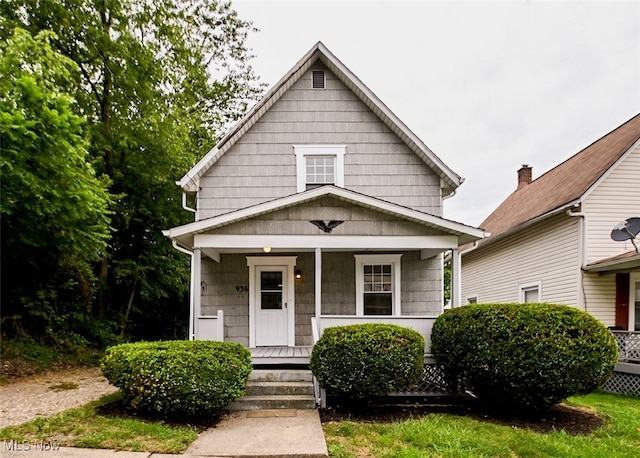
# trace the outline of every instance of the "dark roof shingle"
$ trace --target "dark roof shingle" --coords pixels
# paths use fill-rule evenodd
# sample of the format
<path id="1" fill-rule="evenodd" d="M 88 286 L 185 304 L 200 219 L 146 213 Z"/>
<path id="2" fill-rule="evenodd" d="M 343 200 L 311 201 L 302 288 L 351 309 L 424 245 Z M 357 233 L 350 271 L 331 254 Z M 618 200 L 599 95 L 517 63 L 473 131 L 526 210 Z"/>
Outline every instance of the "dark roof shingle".
<path id="1" fill-rule="evenodd" d="M 481 228 L 491 233 L 494 237 L 531 220 L 579 199 L 640 137 L 640 113 L 636 116 L 565 161 L 528 184 L 515 191 L 504 200 L 501 205 L 480 224 Z"/>

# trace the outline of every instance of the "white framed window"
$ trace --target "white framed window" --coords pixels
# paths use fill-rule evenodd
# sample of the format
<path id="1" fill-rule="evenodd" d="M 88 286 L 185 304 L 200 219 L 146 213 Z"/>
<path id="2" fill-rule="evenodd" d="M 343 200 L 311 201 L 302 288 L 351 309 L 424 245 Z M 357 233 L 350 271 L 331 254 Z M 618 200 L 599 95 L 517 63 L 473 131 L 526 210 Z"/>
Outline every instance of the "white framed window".
<path id="1" fill-rule="evenodd" d="M 384 254 L 382 255 L 354 255 L 356 268 L 356 315 L 360 316 L 371 315 L 400 315 L 401 309 L 401 254 Z"/>
<path id="2" fill-rule="evenodd" d="M 346 150 L 346 145 L 294 145 L 294 151 L 296 156 L 297 178 L 297 192 L 300 192 L 324 185 L 332 185 L 344 187 L 344 157 Z"/>
<path id="3" fill-rule="evenodd" d="M 541 285 L 541 281 L 519 285 L 519 303 L 528 303 L 541 302 L 542 292 Z"/>
<path id="4" fill-rule="evenodd" d="M 477 295 L 468 296 L 464 299 L 466 299 L 466 304 L 474 304 L 478 303 L 478 295 L 476 294 Z"/>

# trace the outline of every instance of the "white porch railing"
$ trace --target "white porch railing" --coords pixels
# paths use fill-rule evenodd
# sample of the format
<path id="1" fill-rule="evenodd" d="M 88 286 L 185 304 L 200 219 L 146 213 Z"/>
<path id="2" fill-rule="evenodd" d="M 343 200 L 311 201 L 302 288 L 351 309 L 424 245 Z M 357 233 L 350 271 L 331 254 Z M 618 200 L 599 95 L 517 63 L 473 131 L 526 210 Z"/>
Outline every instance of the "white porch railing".
<path id="1" fill-rule="evenodd" d="M 224 341 L 224 318 L 222 310 L 218 310 L 216 315 L 206 316 L 199 316 L 196 320 L 196 340 L 207 340 Z"/>
<path id="2" fill-rule="evenodd" d="M 425 340 L 425 355 L 430 354 L 431 339 L 431 331 L 437 316 L 351 316 L 333 315 L 329 316 L 312 317 L 311 322 L 313 342 L 315 344 L 323 334 L 324 330 L 330 327 L 356 324 L 373 323 L 378 323 L 393 324 L 413 329 L 421 334 Z M 326 390 L 322 389 L 314 375 L 313 379 L 316 398 L 317 402 L 321 408 L 326 408 Z M 425 363 L 428 357 L 425 356 Z"/>
<path id="3" fill-rule="evenodd" d="M 378 323 L 393 324 L 413 329 L 421 334 L 425 340 L 425 354 L 430 354 L 432 326 L 438 316 L 354 316 L 333 315 L 329 316 L 312 317 L 312 327 L 314 343 L 320 338 L 327 327 L 369 323 Z"/>
<path id="4" fill-rule="evenodd" d="M 617 341 L 619 352 L 619 361 L 624 362 L 631 362 L 640 363 L 640 332 L 630 331 L 611 331 Z"/>

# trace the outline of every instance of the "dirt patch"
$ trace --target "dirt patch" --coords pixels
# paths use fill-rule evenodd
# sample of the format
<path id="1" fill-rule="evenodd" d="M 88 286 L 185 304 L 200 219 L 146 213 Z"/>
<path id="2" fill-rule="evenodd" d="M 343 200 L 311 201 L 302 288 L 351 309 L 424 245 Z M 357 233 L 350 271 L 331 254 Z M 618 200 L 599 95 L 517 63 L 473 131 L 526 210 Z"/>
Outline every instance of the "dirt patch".
<path id="1" fill-rule="evenodd" d="M 446 414 L 469 417 L 481 421 L 518 428 L 526 428 L 541 433 L 549 433 L 555 431 L 562 431 L 572 435 L 587 435 L 603 425 L 604 420 L 595 413 L 587 409 L 560 404 L 543 411 L 526 415 L 504 412 L 492 412 L 462 403 L 439 403 L 429 404 L 357 407 L 353 406 L 341 406 L 320 410 L 321 422 L 340 421 L 348 421 L 376 423 L 390 423 L 425 417 L 432 414 Z"/>

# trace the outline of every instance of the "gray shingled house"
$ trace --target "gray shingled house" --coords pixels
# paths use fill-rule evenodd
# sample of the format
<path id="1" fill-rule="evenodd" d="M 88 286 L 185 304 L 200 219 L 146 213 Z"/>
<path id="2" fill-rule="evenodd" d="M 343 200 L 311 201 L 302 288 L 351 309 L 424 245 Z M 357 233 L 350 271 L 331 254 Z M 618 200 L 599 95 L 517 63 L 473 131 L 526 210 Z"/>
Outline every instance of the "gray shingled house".
<path id="1" fill-rule="evenodd" d="M 236 341 L 250 348 L 289 349 L 269 354 L 308 357 L 308 349 L 326 326 L 374 321 L 397 323 L 419 330 L 429 341 L 431 325 L 443 309 L 443 253 L 486 236 L 482 230 L 442 217 L 443 199 L 452 195 L 463 180 L 448 167 L 341 62 L 321 43 L 317 43 L 178 183 L 190 201 L 196 201 L 194 222 L 165 231 L 177 249 L 192 255 L 189 338 Z"/>

